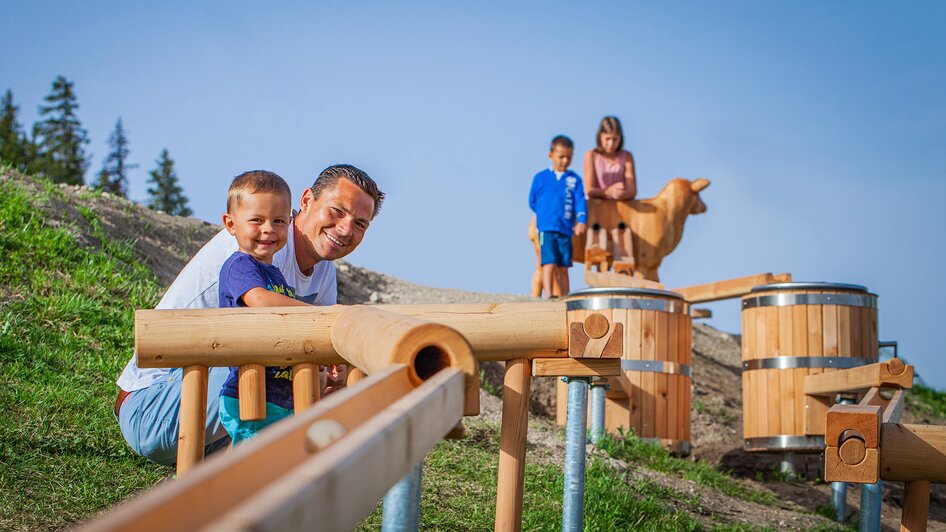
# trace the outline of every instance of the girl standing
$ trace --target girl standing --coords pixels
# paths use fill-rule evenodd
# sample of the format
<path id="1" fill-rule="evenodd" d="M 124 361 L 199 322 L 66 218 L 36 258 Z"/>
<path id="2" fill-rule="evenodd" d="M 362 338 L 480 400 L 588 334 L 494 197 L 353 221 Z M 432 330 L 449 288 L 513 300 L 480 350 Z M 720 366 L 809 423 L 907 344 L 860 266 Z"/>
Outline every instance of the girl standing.
<path id="1" fill-rule="evenodd" d="M 601 120 L 597 134 L 596 147 L 586 153 L 584 161 L 584 180 L 587 197 L 608 200 L 631 200 L 635 198 L 637 190 L 633 155 L 623 148 L 623 131 L 619 118 L 612 116 L 606 116 Z M 614 259 L 630 263 L 633 270 L 634 257 L 631 230 L 625 226 L 612 229 L 612 239 L 614 243 Z"/>

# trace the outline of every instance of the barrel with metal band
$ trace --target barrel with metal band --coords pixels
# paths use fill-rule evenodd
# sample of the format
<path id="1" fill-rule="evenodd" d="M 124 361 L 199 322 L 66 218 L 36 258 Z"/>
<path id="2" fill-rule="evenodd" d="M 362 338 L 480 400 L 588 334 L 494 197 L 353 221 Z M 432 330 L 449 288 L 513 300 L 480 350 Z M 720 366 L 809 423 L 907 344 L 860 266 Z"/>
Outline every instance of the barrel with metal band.
<path id="1" fill-rule="evenodd" d="M 609 389 L 606 396 L 605 429 L 616 435 L 619 430 L 652 440 L 679 454 L 690 454 L 691 352 L 692 323 L 688 304 L 681 295 L 669 291 L 635 288 L 591 288 L 572 293 L 566 298 L 567 322 L 570 338 L 570 356 L 576 356 L 572 338 L 587 336 L 589 344 L 579 356 L 621 357 L 622 376 L 608 378 Z M 565 387 L 560 383 L 558 391 L 559 406 L 558 415 L 559 423 L 564 424 Z M 614 335 L 621 335 L 623 349 L 609 350 L 607 346 L 620 343 L 608 341 Z"/>
<path id="2" fill-rule="evenodd" d="M 742 368 L 744 447 L 748 451 L 821 452 L 824 448 L 824 417 L 830 401 L 805 396 L 803 389 L 805 376 L 873 363 L 878 360 L 877 297 L 861 285 L 817 282 L 793 282 L 757 286 L 742 298 Z"/>

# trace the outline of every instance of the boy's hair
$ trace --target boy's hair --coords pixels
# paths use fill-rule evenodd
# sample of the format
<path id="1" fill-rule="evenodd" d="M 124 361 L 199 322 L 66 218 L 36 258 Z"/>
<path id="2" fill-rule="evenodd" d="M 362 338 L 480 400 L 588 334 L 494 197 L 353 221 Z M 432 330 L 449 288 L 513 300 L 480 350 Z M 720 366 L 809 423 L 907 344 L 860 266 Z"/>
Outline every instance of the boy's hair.
<path id="1" fill-rule="evenodd" d="M 574 149 L 574 145 L 572 140 L 566 136 L 562 135 L 558 135 L 551 140 L 550 147 L 550 151 L 554 150 L 555 146 L 560 146 L 567 149 Z"/>
<path id="2" fill-rule="evenodd" d="M 270 193 L 275 193 L 283 195 L 291 202 L 291 192 L 290 188 L 283 178 L 272 172 L 261 170 L 256 170 L 243 173 L 234 178 L 228 190 L 227 207 L 228 214 L 237 206 L 243 194 Z"/>
<path id="3" fill-rule="evenodd" d="M 329 167 L 322 171 L 315 181 L 311 188 L 313 199 L 318 199 L 322 193 L 335 187 L 340 179 L 345 178 L 357 186 L 372 198 L 374 202 L 373 218 L 379 213 L 385 195 L 379 188 L 376 182 L 363 171 L 353 165 L 345 164 L 338 164 Z"/>
<path id="4" fill-rule="evenodd" d="M 623 144 L 624 138 L 622 126 L 618 118 L 614 116 L 606 116 L 601 120 L 596 137 L 596 146 L 595 151 L 600 152 L 604 152 L 601 142 L 601 135 L 607 133 L 617 133 L 619 136 L 619 140 L 617 150 L 619 153 L 623 148 Z"/>

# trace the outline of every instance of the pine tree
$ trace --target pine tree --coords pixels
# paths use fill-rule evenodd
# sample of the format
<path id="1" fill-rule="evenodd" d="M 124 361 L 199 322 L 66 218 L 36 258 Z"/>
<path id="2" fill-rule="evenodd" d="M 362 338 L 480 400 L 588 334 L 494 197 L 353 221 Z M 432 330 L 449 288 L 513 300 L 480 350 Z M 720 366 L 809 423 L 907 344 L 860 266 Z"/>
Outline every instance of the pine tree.
<path id="1" fill-rule="evenodd" d="M 183 190 L 178 184 L 178 179 L 174 170 L 174 162 L 169 156 L 166 147 L 161 153 L 156 163 L 158 167 L 150 172 L 149 182 L 155 186 L 147 190 L 150 196 L 149 207 L 156 210 L 160 210 L 172 215 L 183 216 L 190 216 L 194 213 L 187 205 L 188 200 L 183 194 Z"/>
<path id="2" fill-rule="evenodd" d="M 127 172 L 138 166 L 126 163 L 129 153 L 127 136 L 120 116 L 109 139 L 110 151 L 93 187 L 127 198 L 128 188 Z"/>
<path id="3" fill-rule="evenodd" d="M 75 112 L 78 106 L 73 83 L 59 75 L 53 82 L 51 93 L 44 99 L 48 104 L 39 108 L 42 121 L 34 125 L 33 137 L 38 149 L 40 159 L 37 163 L 37 170 L 54 182 L 72 184 L 83 184 L 85 172 L 88 166 L 86 154 L 83 146 L 89 142 L 86 131 L 82 129 Z"/>
<path id="4" fill-rule="evenodd" d="M 32 152 L 30 143 L 17 120 L 18 108 L 13 102 L 12 92 L 8 89 L 0 101 L 0 159 L 21 171 L 26 171 L 31 161 Z"/>

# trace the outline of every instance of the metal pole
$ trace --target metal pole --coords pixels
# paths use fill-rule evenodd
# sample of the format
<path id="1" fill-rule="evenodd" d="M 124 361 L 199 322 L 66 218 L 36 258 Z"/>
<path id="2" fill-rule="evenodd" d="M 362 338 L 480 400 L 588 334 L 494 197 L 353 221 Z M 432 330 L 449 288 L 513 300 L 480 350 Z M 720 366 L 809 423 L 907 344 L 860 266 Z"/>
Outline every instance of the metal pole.
<path id="1" fill-rule="evenodd" d="M 606 383 L 602 382 L 593 382 L 590 387 L 590 442 L 597 445 L 604 434 L 605 401 L 606 393 L 608 387 Z"/>
<path id="2" fill-rule="evenodd" d="M 842 524 L 845 520 L 846 506 L 846 501 L 848 485 L 846 482 L 832 482 L 832 489 L 831 502 L 836 511 L 836 521 Z"/>
<path id="3" fill-rule="evenodd" d="M 793 480 L 797 478 L 796 476 L 794 458 L 794 452 L 789 451 L 782 454 L 782 457 L 780 463 L 780 474 L 787 480 Z"/>
<path id="4" fill-rule="evenodd" d="M 417 531 L 419 526 L 419 519 L 423 463 L 423 459 L 416 467 L 389 490 L 383 500 L 383 509 L 381 531 L 386 532 L 398 532 Z"/>
<path id="5" fill-rule="evenodd" d="M 589 378 L 567 377 L 563 379 L 567 384 L 568 392 L 566 431 L 564 483 L 562 532 L 581 532 L 583 528 L 583 502 L 584 490 L 587 401 Z"/>
<path id="6" fill-rule="evenodd" d="M 859 526 L 859 532 L 879 532 L 880 528 L 880 521 L 883 485 L 883 480 L 878 480 L 878 482 L 873 484 L 861 484 L 861 500 Z"/>

